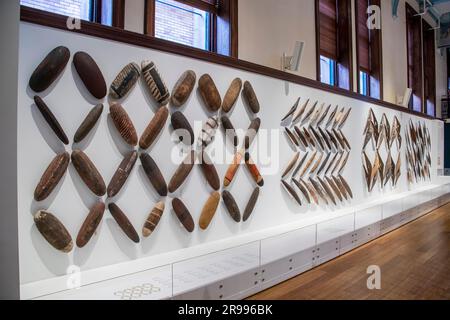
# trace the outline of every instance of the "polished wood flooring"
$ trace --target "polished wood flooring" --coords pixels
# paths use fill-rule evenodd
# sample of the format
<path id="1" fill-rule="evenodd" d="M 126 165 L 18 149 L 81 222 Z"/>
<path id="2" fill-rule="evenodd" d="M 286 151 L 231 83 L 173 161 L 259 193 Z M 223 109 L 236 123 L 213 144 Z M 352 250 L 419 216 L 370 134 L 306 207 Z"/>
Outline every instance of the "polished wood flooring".
<path id="1" fill-rule="evenodd" d="M 249 299 L 254 300 L 328 300 L 332 299 L 341 300 L 361 300 L 365 299 L 376 300 L 400 299 L 398 300 L 450 299 L 450 203 L 421 218 L 332 261 L 256 295 Z M 378 265 L 381 269 L 381 290 L 368 290 L 367 285 L 367 268 L 372 265 Z"/>

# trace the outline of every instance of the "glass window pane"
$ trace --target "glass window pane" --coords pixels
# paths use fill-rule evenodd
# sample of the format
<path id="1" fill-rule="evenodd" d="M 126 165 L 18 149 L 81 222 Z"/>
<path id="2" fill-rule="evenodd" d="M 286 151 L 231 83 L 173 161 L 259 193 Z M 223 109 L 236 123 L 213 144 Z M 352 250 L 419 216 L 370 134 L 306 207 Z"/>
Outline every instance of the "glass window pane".
<path id="1" fill-rule="evenodd" d="M 102 0 L 102 9 L 101 11 L 102 15 L 101 20 L 101 24 L 105 25 L 112 26 L 113 5 L 113 0 Z"/>
<path id="2" fill-rule="evenodd" d="M 334 60 L 321 56 L 320 59 L 321 82 L 326 84 L 333 85 L 335 84 L 335 64 Z"/>
<path id="3" fill-rule="evenodd" d="M 360 84 L 360 94 L 368 96 L 368 89 L 367 85 L 368 81 L 368 76 L 366 72 L 360 71 L 360 80 L 359 78 Z"/>
<path id="4" fill-rule="evenodd" d="M 205 50 L 209 50 L 208 41 L 209 37 L 208 32 L 208 13 L 206 12 L 173 0 L 156 0 L 155 13 L 155 36 L 159 38 L 198 48 Z"/>
<path id="5" fill-rule="evenodd" d="M 51 12 L 85 20 L 90 20 L 91 4 L 91 0 L 20 0 L 21 5 Z"/>

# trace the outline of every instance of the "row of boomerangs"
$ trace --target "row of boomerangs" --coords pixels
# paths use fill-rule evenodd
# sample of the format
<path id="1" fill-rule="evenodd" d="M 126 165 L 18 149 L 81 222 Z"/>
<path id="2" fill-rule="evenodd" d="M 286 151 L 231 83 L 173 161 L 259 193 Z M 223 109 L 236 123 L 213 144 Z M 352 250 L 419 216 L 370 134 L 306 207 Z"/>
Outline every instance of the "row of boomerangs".
<path id="1" fill-rule="evenodd" d="M 401 173 L 401 154 L 400 152 L 402 144 L 401 129 L 401 123 L 395 115 L 391 125 L 385 113 L 382 116 L 381 122 L 379 122 L 373 110 L 374 109 L 370 109 L 368 117 L 365 126 L 363 134 L 365 136 L 363 146 L 362 157 L 363 168 L 368 191 L 372 192 L 378 181 L 383 189 L 390 180 L 393 188 L 397 186 Z M 367 147 L 371 141 L 375 154 L 374 159 L 372 164 L 367 152 Z M 395 141 L 398 155 L 395 162 L 391 152 Z M 379 151 L 384 146 L 387 153 L 387 158 L 384 162 Z"/>
<path id="2" fill-rule="evenodd" d="M 424 123 L 418 122 L 415 126 L 412 121 L 410 119 L 408 130 L 406 137 L 406 150 L 407 172 L 408 183 L 420 182 L 422 180 L 431 179 L 431 174 L 430 170 L 431 166 L 431 135 Z"/>
<path id="3" fill-rule="evenodd" d="M 351 112 L 351 108 L 339 110 L 337 105 L 333 110 L 331 105 L 326 106 L 324 103 L 318 108 L 318 100 L 309 107 L 309 99 L 300 106 L 300 97 L 281 121 L 282 123 L 289 122 L 285 129 L 285 133 L 297 151 L 285 168 L 282 174 L 281 184 L 300 206 L 302 205 L 301 199 L 294 186 L 298 188 L 308 204 L 314 204 L 319 205 L 322 200 L 327 205 L 349 200 L 353 198 L 353 193 L 348 183 L 342 175 L 350 156 L 351 146 L 342 131 Z M 287 182 L 289 178 L 293 185 Z M 302 151 L 306 152 L 301 156 Z"/>

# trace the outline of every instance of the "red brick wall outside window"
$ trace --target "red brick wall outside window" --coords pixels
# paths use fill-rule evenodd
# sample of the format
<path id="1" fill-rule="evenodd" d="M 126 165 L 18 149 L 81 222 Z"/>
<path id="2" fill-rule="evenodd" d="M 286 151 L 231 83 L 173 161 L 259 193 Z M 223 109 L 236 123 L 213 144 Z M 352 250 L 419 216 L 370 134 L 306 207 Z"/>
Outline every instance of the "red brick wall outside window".
<path id="1" fill-rule="evenodd" d="M 155 36 L 167 40 L 198 48 L 208 50 L 208 15 L 206 12 L 173 0 L 155 0 Z"/>
<path id="2" fill-rule="evenodd" d="M 21 5 L 23 5 L 34 8 L 51 12 L 55 13 L 69 16 L 85 20 L 89 20 L 90 6 L 90 0 L 21 0 Z"/>

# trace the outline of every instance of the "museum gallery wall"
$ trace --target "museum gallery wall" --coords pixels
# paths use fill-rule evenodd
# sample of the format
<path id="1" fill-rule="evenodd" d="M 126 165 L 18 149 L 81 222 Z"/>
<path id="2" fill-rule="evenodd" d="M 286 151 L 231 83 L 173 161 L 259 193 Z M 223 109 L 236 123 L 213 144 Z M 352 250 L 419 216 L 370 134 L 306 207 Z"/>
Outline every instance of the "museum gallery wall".
<path id="1" fill-rule="evenodd" d="M 161 255 L 184 252 L 184 258 L 195 256 L 201 247 L 211 250 L 258 240 L 266 230 L 300 222 L 307 225 L 330 219 L 355 205 L 432 182 L 436 177 L 435 163 L 437 126 L 435 121 L 310 88 L 235 69 L 184 57 L 21 22 L 19 78 L 18 135 L 18 173 L 20 264 L 21 285 L 65 276 L 68 266 L 75 265 L 84 271 L 153 257 L 156 266 Z M 49 55 L 50 64 L 39 64 Z M 185 129 L 180 137 L 176 129 Z"/>

